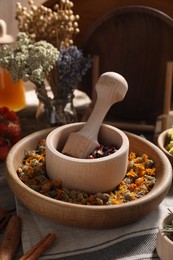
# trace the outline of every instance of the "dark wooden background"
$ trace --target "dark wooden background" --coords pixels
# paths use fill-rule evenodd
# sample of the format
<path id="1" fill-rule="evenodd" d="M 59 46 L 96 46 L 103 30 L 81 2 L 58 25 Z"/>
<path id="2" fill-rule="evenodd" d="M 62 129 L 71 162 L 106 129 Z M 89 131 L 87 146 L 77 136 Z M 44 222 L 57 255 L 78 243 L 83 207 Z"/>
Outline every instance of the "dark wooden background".
<path id="1" fill-rule="evenodd" d="M 128 5 L 142 5 L 152 7 L 158 9 L 163 12 L 164 12 L 170 16 L 173 17 L 173 0 L 71 0 L 74 4 L 74 8 L 73 9 L 75 14 L 79 14 L 80 15 L 80 19 L 79 24 L 80 32 L 76 37 L 75 42 L 79 47 L 82 46 L 83 41 L 90 30 L 96 21 L 104 15 L 117 8 Z M 49 1 L 45 1 L 45 5 L 49 7 L 55 6 L 54 5 L 54 4 L 59 2 L 59 0 L 47 0 Z"/>

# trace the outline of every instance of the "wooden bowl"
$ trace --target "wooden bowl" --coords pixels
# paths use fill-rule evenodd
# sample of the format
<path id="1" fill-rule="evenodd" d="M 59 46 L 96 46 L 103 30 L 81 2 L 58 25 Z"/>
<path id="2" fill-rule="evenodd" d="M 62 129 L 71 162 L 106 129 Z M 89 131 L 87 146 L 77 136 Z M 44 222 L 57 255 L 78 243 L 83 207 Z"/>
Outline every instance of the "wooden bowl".
<path id="1" fill-rule="evenodd" d="M 173 221 L 173 214 L 170 214 L 160 222 L 159 227 L 159 231 L 157 235 L 156 243 L 156 247 L 157 253 L 160 258 L 160 259 L 167 260 L 172 260 L 173 256 L 173 241 L 161 230 L 163 229 L 165 224 L 171 224 L 171 221 Z"/>
<path id="2" fill-rule="evenodd" d="M 20 165 L 24 155 L 24 150 L 36 149 L 39 140 L 46 137 L 53 129 L 47 129 L 32 134 L 24 138 L 12 147 L 8 155 L 6 163 L 7 167 L 7 178 L 9 185 L 16 196 L 24 205 L 36 213 L 61 224 L 87 228 L 109 228 L 132 223 L 141 219 L 149 213 L 160 204 L 167 194 L 171 185 L 172 179 L 172 168 L 168 159 L 160 149 L 148 141 L 136 135 L 126 133 L 129 139 L 130 146 L 130 150 L 136 152 L 140 155 L 145 152 L 148 156 L 154 160 L 157 171 L 157 180 L 155 185 L 151 191 L 145 196 L 137 200 L 118 205 L 100 206 L 81 205 L 64 202 L 56 200 L 38 193 L 25 185 L 18 177 L 16 171 L 17 167 Z"/>
<path id="3" fill-rule="evenodd" d="M 79 131 L 83 127 L 84 123 L 74 123 L 65 125 L 54 130 L 49 134 L 46 140 L 46 166 L 48 175 L 50 179 L 56 180 L 61 179 L 63 187 L 68 188 L 74 190 L 79 190 L 84 191 L 89 193 L 104 192 L 110 191 L 114 189 L 123 179 L 127 171 L 129 148 L 129 141 L 127 137 L 124 132 L 112 126 L 103 124 L 100 129 L 99 133 L 98 138 L 100 144 L 109 145 L 115 145 L 118 149 L 116 152 L 108 156 L 102 158 L 92 159 L 84 159 L 76 158 L 62 154 L 61 152 L 70 133 Z"/>
<path id="4" fill-rule="evenodd" d="M 168 137 L 167 136 L 169 130 L 170 130 L 172 129 L 168 129 L 164 131 L 158 136 L 158 138 L 157 143 L 159 148 L 160 148 L 167 157 L 169 160 L 172 166 L 173 166 L 173 155 L 170 154 L 165 148 L 169 141 Z"/>

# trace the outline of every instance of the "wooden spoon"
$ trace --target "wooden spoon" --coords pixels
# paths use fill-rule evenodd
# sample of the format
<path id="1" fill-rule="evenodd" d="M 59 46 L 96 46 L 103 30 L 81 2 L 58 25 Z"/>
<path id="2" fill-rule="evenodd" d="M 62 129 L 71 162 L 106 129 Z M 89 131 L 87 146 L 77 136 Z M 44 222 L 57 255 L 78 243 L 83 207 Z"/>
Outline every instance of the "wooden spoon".
<path id="1" fill-rule="evenodd" d="M 84 126 L 79 132 L 71 133 L 67 140 L 63 149 L 62 153 L 73 157 L 80 158 L 85 158 L 99 145 L 98 140 L 98 133 L 103 120 L 107 112 L 112 105 L 117 102 L 121 101 L 124 97 L 128 89 L 128 85 L 126 81 L 120 74 L 113 72 L 107 72 L 102 74 L 98 80 L 96 84 L 97 99 L 93 110 L 88 120 Z"/>

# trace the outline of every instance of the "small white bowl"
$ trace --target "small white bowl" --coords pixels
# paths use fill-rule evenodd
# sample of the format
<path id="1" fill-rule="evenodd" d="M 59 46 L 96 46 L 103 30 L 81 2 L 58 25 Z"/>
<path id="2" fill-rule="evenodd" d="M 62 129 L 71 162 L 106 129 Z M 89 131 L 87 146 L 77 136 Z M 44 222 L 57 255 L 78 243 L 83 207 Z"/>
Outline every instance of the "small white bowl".
<path id="1" fill-rule="evenodd" d="M 60 179 L 62 182 L 62 186 L 66 188 L 76 190 L 80 190 L 92 193 L 109 191 L 116 187 L 124 178 L 127 170 L 129 147 L 129 141 L 125 133 L 118 129 L 112 126 L 103 124 L 100 129 L 98 139 L 100 144 L 107 145 L 115 145 L 118 149 L 115 153 L 101 158 L 93 159 L 84 159 L 76 158 L 65 155 L 61 152 L 68 137 L 71 132 L 75 132 L 81 129 L 84 123 L 74 123 L 65 125 L 54 130 L 49 134 L 46 140 L 46 165 L 47 171 L 49 178 L 55 180 Z"/>
<path id="2" fill-rule="evenodd" d="M 173 214 L 170 214 L 160 222 L 159 227 L 159 231 L 157 237 L 156 243 L 156 247 L 157 253 L 160 258 L 160 259 L 165 260 L 172 260 L 173 258 L 173 242 L 162 230 L 165 224 L 170 224 L 173 219 Z"/>

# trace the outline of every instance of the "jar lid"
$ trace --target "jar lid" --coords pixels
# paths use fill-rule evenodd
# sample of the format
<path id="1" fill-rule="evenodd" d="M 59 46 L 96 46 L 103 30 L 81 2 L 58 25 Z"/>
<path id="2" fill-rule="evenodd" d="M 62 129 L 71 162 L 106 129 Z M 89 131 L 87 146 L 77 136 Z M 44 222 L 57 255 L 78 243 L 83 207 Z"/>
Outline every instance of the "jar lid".
<path id="1" fill-rule="evenodd" d="M 0 19 L 0 44 L 9 44 L 14 42 L 14 37 L 10 35 L 7 34 L 7 29 L 6 22 L 4 20 Z"/>

